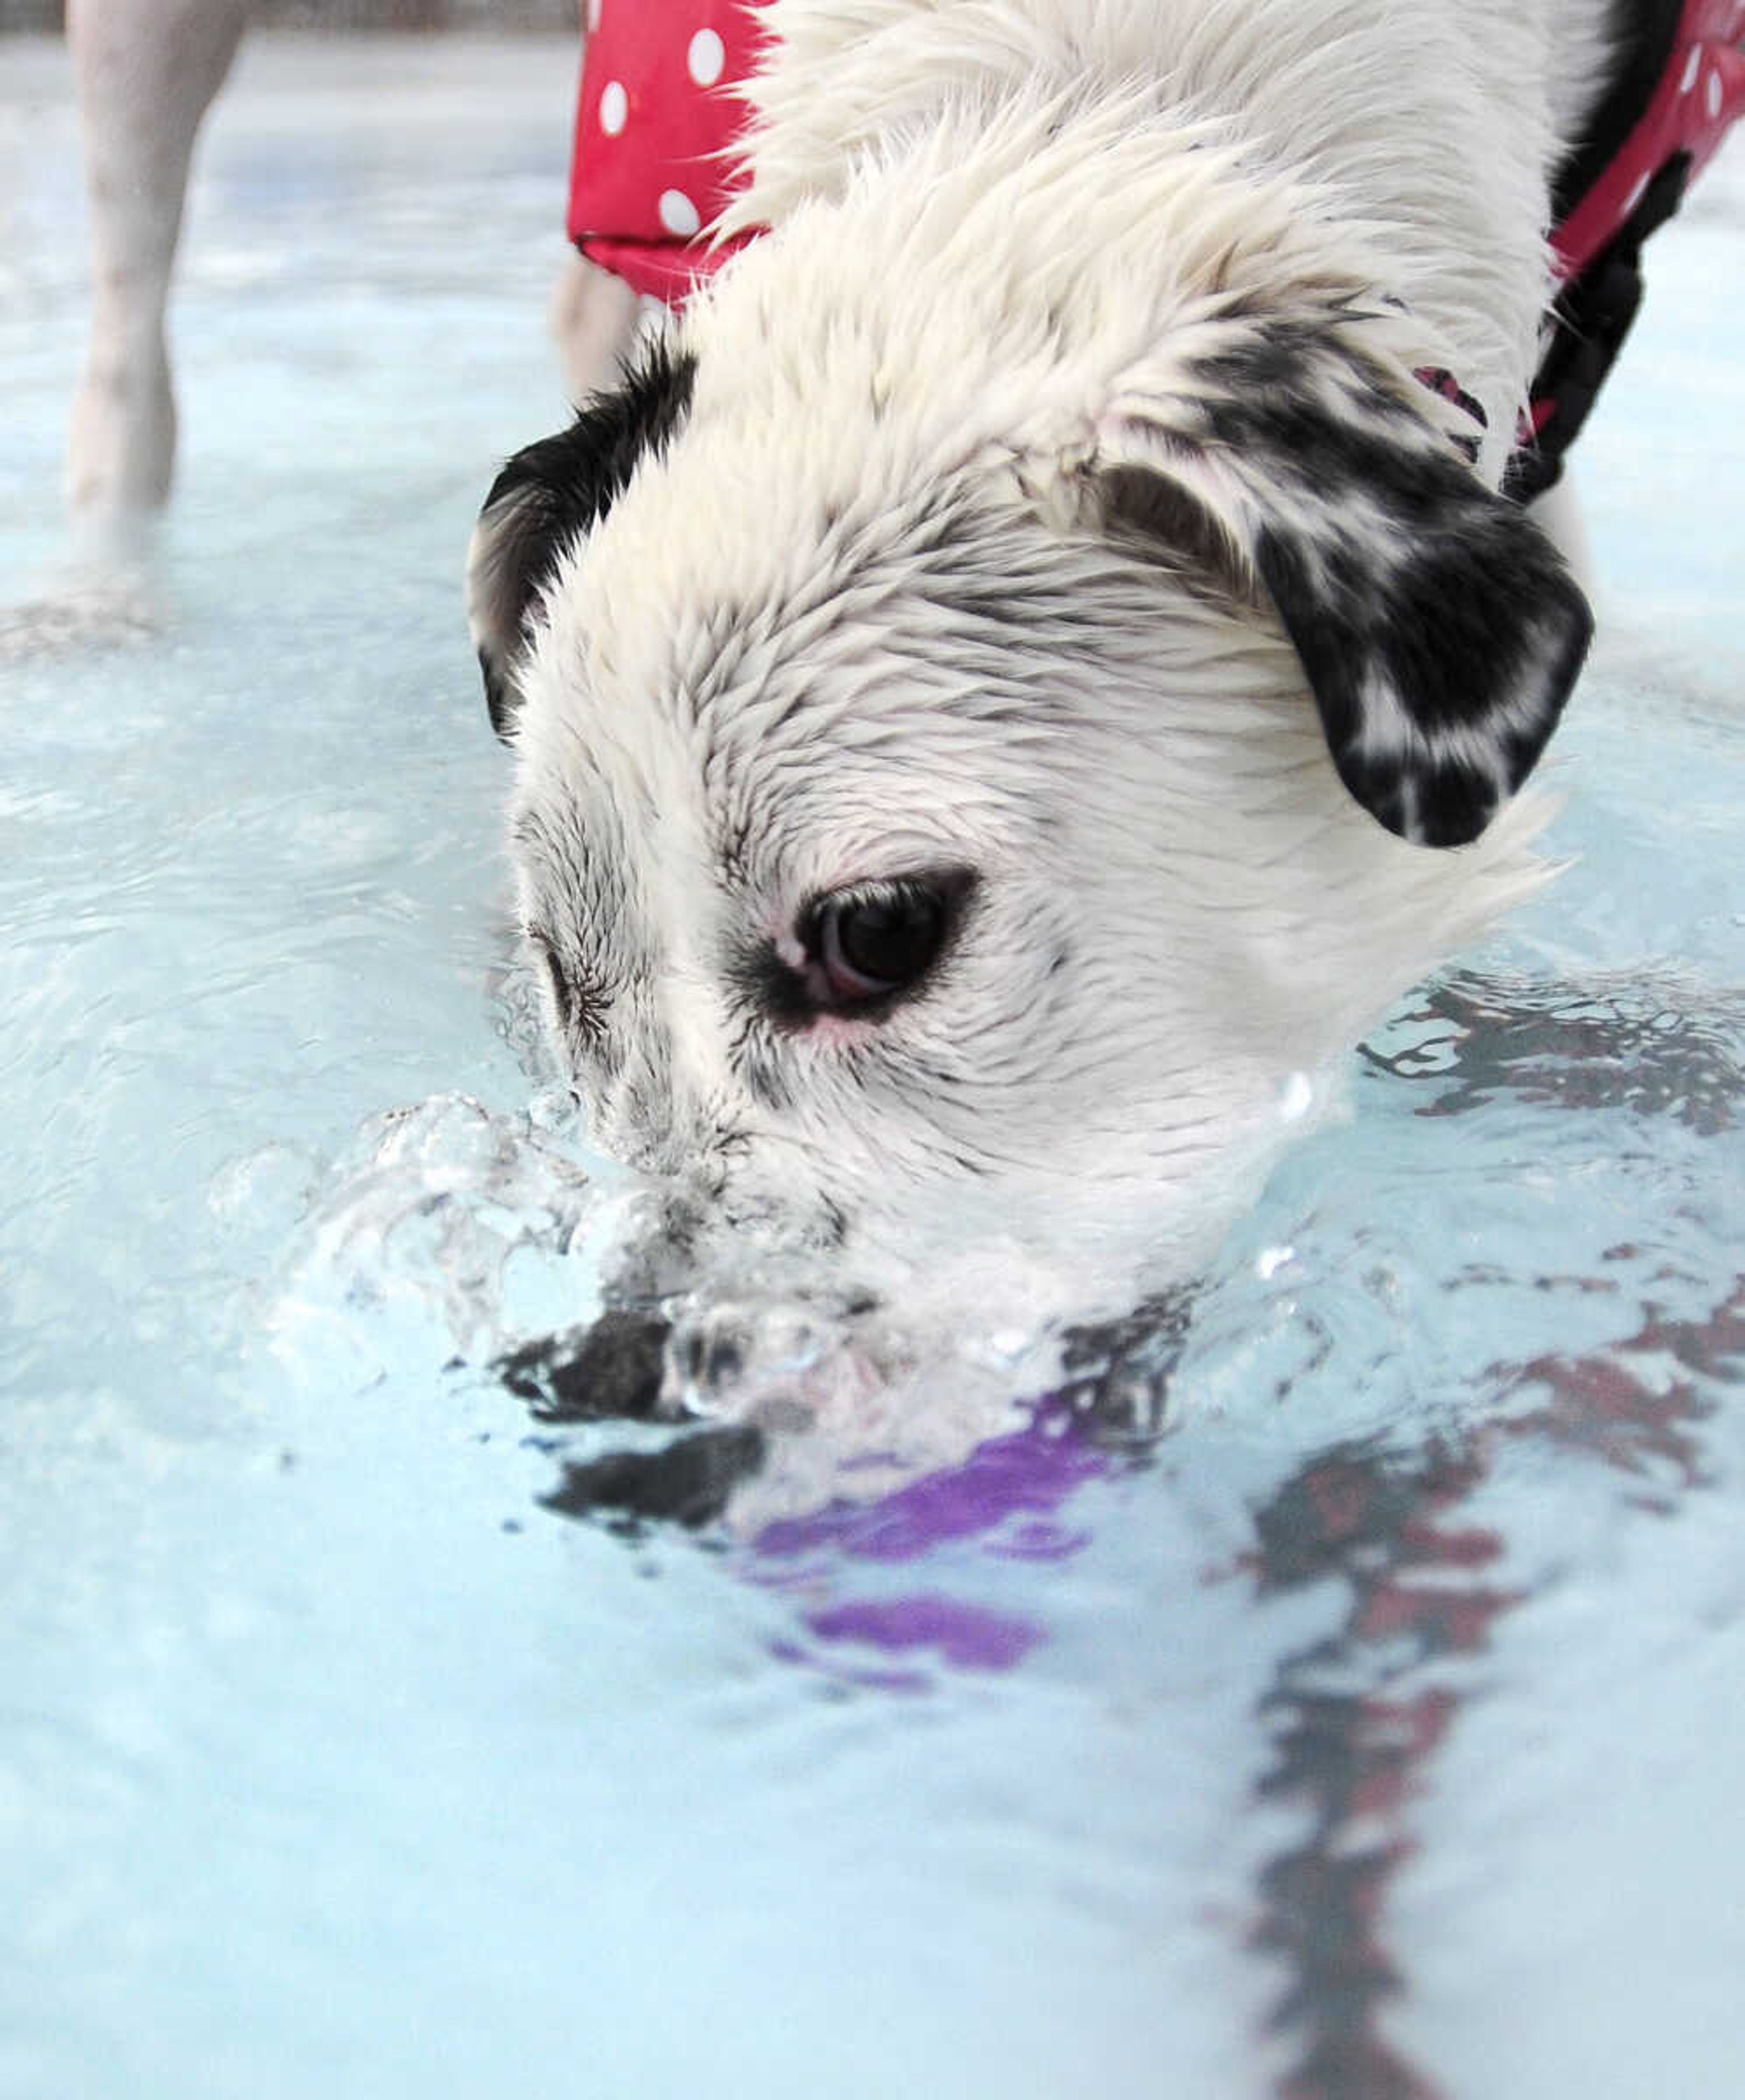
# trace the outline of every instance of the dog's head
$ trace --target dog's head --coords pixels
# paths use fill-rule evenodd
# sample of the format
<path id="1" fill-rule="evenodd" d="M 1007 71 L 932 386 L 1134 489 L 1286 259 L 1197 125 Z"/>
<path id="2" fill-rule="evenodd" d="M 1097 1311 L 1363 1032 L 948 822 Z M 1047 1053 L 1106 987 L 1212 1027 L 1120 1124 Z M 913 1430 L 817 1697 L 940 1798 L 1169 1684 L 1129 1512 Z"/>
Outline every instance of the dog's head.
<path id="1" fill-rule="evenodd" d="M 908 1240 L 931 1224 L 1069 1241 L 1129 1207 L 1188 1219 L 1279 1130 L 1314 1075 L 1425 968 L 1534 886 L 1533 812 L 1509 801 L 1548 736 L 1587 642 L 1587 607 L 1545 540 L 1467 463 L 1460 412 L 1421 385 L 1410 319 L 1325 261 L 1289 206 L 1233 216 L 1228 156 L 1190 141 L 1167 183 L 1117 139 L 1080 164 L 1054 138 L 991 176 L 971 152 L 869 173 L 740 256 L 616 392 L 510 463 L 491 492 L 474 545 L 470 607 L 494 721 L 518 753 L 511 836 L 526 933 L 550 982 L 551 1021 L 607 1148 L 686 1177 L 727 1218 L 779 1211 L 812 1232 Z"/>

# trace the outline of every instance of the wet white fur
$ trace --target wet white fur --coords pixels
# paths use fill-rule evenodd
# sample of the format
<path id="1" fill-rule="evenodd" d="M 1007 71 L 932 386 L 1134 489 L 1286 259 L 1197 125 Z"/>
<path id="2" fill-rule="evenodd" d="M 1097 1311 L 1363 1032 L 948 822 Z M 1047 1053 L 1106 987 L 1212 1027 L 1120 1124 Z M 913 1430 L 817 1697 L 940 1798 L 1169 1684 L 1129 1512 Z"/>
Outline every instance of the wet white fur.
<path id="1" fill-rule="evenodd" d="M 1126 1238 L 1189 1247 L 1239 1198 L 1333 1062 L 1403 989 L 1535 889 L 1543 801 L 1523 796 L 1474 846 L 1443 853 L 1401 844 L 1356 806 L 1334 775 L 1297 660 L 1259 596 L 1232 598 L 1106 529 L 1107 470 L 1164 457 L 1194 412 L 1190 369 L 1266 313 L 1320 316 L 1363 287 L 1363 350 L 1429 418 L 1444 411 L 1410 376 L 1420 364 L 1453 368 L 1491 417 L 1483 472 L 1494 481 L 1529 378 L 1548 280 L 1541 237 L 1547 166 L 1603 64 L 1593 7 L 1478 0 L 1458 12 L 1350 1 L 973 0 L 774 0 L 774 62 L 755 91 L 754 182 L 740 216 L 774 226 L 693 303 L 674 340 L 698 361 L 689 423 L 558 568 L 521 673 L 515 852 L 524 914 L 603 1001 L 603 1030 L 568 1046 L 607 1145 L 699 1183 L 718 1215 L 842 1219 L 858 1246 L 908 1251 L 974 1233 L 1104 1255 Z M 795 1035 L 747 1026 L 727 959 L 789 934 L 805 898 L 846 883 L 943 863 L 974 869 L 980 887 L 965 933 L 929 990 L 878 1023 L 829 1019 Z"/>
<path id="2" fill-rule="evenodd" d="M 984 111 L 1055 87 L 1080 103 L 1140 101 L 1185 121 L 1203 120 L 1228 140 L 1257 183 L 1282 179 L 1309 192 L 1303 205 L 1326 228 L 1367 228 L 1386 256 L 1389 290 L 1413 310 L 1490 417 L 1486 461 L 1493 480 L 1508 452 L 1514 409 L 1524 402 L 1549 281 L 1544 242 L 1548 172 L 1607 77 L 1609 0 L 1464 0 L 1459 8 L 1385 5 L 1373 0 L 767 0 L 772 56 L 753 89 L 752 185 L 725 225 L 781 224 L 807 199 L 841 196 L 864 165 L 925 134 L 945 110 Z"/>

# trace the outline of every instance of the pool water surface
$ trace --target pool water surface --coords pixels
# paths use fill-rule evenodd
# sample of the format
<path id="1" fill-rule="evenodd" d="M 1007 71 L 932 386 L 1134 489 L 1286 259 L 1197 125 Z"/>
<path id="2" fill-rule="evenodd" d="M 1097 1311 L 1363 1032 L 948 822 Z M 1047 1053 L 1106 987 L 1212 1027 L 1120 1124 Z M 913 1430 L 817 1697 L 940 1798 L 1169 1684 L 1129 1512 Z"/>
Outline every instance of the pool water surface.
<path id="1" fill-rule="evenodd" d="M 587 1420 L 538 1348 L 597 1308 L 603 1252 L 633 1191 L 596 1157 L 539 1051 L 500 840 L 507 761 L 489 734 L 458 602 L 461 553 L 496 462 L 565 413 L 542 315 L 558 263 L 573 52 L 561 42 L 259 41 L 246 47 L 197 169 L 175 320 L 184 445 L 177 501 L 147 560 L 121 571 L 72 547 L 60 505 L 62 428 L 82 338 L 83 221 L 69 77 L 58 44 L 0 42 L 0 2094 L 42 2100 L 156 2095 L 989 2096 L 1723 2096 L 1745 2090 L 1745 1820 L 1736 1776 L 1745 1714 L 1745 638 L 1738 612 L 1745 452 L 1745 157 L 1734 148 L 1651 251 L 1646 315 L 1579 452 L 1604 633 L 1555 753 L 1565 876 L 1498 941 L 1408 997 L 1350 1063 L 1349 1111 L 1290 1154 L 1190 1298 L 1092 1338 L 1046 1400 L 1014 1362 L 1002 1418 L 961 1463 L 760 1492 L 718 1443 L 673 1466 L 671 1426 Z"/>

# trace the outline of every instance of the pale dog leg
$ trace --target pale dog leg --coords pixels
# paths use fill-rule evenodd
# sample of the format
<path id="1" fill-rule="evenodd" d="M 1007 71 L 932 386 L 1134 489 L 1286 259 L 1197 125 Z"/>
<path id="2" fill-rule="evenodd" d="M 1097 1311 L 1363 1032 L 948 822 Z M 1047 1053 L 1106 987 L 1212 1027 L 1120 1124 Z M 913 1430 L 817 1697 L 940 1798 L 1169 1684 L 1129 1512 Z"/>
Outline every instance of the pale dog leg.
<path id="1" fill-rule="evenodd" d="M 193 143 L 203 115 L 228 71 L 247 16 L 246 0 L 69 0 L 67 25 L 80 98 L 91 226 L 94 311 L 87 364 L 74 402 L 68 474 L 68 498 L 77 509 L 104 515 L 161 506 L 168 496 L 174 460 L 176 418 L 165 335 L 166 307 Z"/>
<path id="2" fill-rule="evenodd" d="M 620 383 L 623 360 L 634 337 L 638 318 L 638 296 L 630 285 L 572 250 L 563 269 L 551 302 L 550 319 L 567 387 L 573 404 Z"/>
<path id="3" fill-rule="evenodd" d="M 631 287 L 572 249 L 560 273 L 550 307 L 550 324 L 572 402 L 576 404 L 619 383 L 623 360 L 634 341 L 638 320 L 638 298 Z M 603 0 L 584 0 L 581 20 L 582 51 L 585 55 L 588 36 L 599 26 Z"/>

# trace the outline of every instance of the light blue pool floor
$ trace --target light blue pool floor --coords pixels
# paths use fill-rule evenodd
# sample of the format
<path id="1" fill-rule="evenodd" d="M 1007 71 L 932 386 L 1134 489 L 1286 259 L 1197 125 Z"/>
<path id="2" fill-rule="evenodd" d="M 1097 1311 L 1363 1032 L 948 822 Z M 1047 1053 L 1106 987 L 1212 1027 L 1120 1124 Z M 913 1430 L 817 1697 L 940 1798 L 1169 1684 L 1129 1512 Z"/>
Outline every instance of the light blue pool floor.
<path id="1" fill-rule="evenodd" d="M 0 2090 L 11 2100 L 248 2095 L 962 2096 L 1726 2095 L 1745 2090 L 1745 1838 L 1738 1746 L 1745 1732 L 1745 779 L 1738 494 L 1745 475 L 1745 164 L 1735 152 L 1654 253 L 1647 315 L 1583 452 L 1606 636 L 1559 747 L 1570 872 L 1508 939 L 1409 1001 L 1351 1067 L 1351 1116 L 1293 1154 L 1205 1281 L 1168 1385 L 1169 1431 L 1124 1453 L 1010 1440 L 945 1480 L 744 1540 L 566 1517 L 550 1498 L 610 1438 L 544 1423 L 488 1368 L 497 1353 L 590 1310 L 607 1197 L 536 1062 L 497 843 L 505 761 L 487 730 L 457 601 L 460 550 L 495 461 L 563 416 L 541 315 L 556 264 L 573 55 L 563 46 L 255 44 L 215 118 L 195 188 L 175 335 L 183 382 L 184 476 L 151 576 L 121 595 L 69 562 L 58 498 L 62 422 L 82 329 L 82 220 L 68 85 L 58 47 L 0 45 Z"/>

